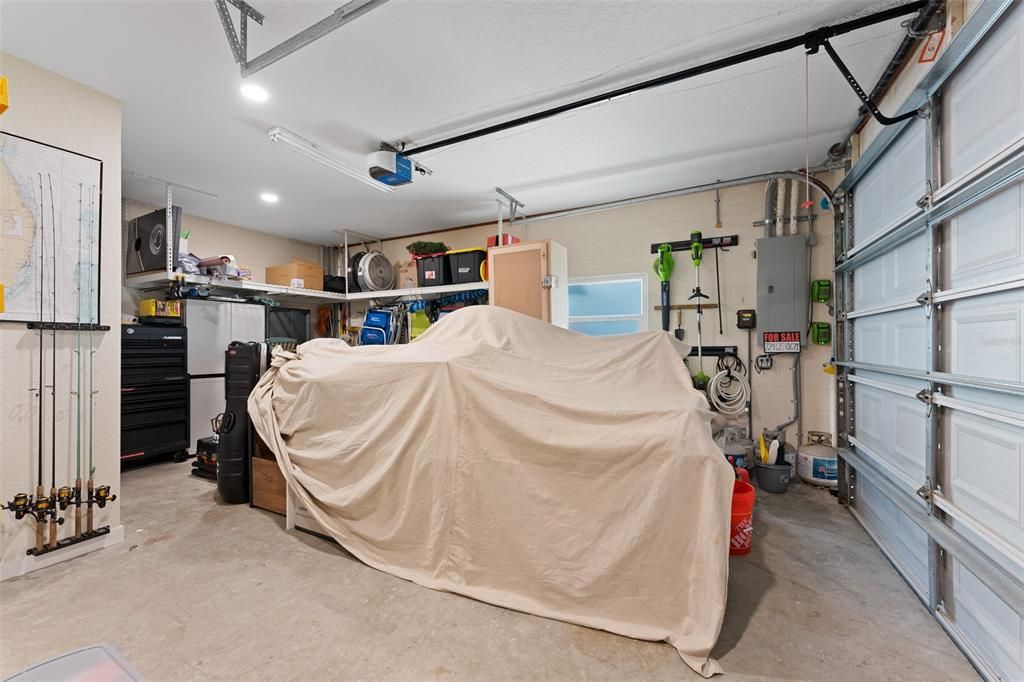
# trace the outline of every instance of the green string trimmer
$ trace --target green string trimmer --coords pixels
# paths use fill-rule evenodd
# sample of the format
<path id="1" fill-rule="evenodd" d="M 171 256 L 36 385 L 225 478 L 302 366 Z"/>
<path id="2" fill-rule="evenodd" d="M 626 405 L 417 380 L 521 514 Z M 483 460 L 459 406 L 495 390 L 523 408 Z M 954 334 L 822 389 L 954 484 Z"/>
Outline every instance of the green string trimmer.
<path id="1" fill-rule="evenodd" d="M 699 390 L 704 390 L 708 384 L 709 376 L 703 372 L 702 338 L 702 305 L 701 300 L 710 298 L 702 292 L 700 286 L 700 271 L 703 249 L 703 237 L 700 231 L 695 230 L 691 232 L 690 238 L 691 244 L 690 248 L 691 256 L 695 269 L 695 286 L 688 300 L 696 300 L 697 328 L 698 371 L 693 377 L 694 386 Z"/>
<path id="2" fill-rule="evenodd" d="M 672 245 L 665 243 L 658 246 L 658 255 L 653 264 L 653 269 L 655 273 L 659 278 L 661 282 L 661 293 L 662 325 L 665 332 L 669 331 L 670 321 L 670 280 L 675 264 L 672 254 Z"/>

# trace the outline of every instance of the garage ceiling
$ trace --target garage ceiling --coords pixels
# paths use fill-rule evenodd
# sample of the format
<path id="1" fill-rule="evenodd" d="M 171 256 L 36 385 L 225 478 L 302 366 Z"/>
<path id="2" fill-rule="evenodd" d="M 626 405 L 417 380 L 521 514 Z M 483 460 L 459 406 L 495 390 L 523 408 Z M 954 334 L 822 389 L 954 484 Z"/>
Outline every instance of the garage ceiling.
<path id="1" fill-rule="evenodd" d="M 802 167 L 804 156 L 804 55 L 797 50 L 587 108 L 529 126 L 418 156 L 435 173 L 389 195 L 376 191 L 267 140 L 266 129 L 281 125 L 359 162 L 383 140 L 421 143 L 677 69 L 898 3 L 866 0 L 666 1 L 394 0 L 247 79 L 269 90 L 270 101 L 258 105 L 239 96 L 240 75 L 230 53 L 213 1 L 53 2 L 3 0 L 0 40 L 5 51 L 123 100 L 123 169 L 171 180 L 219 195 L 217 200 L 180 190 L 175 199 L 187 213 L 318 243 L 331 243 L 345 227 L 385 237 L 491 220 L 496 214 L 493 187 L 500 185 L 527 203 L 527 213 L 545 212 L 771 170 Z M 855 121 L 858 101 L 824 54 L 811 58 L 811 163 L 823 161 L 827 150 Z M 344 2 L 251 0 L 267 21 L 249 27 L 250 58 L 324 17 Z M 897 19 L 831 41 L 866 88 L 873 84 L 904 34 Z M 162 187 L 125 174 L 123 196 L 159 205 Z M 277 192 L 281 202 L 270 206 L 257 198 L 264 191 Z"/>

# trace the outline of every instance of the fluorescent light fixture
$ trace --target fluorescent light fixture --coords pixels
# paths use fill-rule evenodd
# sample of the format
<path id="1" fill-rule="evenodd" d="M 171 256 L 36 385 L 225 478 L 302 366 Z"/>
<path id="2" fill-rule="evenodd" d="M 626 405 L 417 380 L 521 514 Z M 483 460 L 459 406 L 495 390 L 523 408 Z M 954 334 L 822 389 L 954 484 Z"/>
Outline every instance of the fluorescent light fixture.
<path id="1" fill-rule="evenodd" d="M 265 192 L 260 194 L 260 198 L 265 202 L 270 203 L 278 203 L 279 199 L 278 195 L 269 192 Z"/>
<path id="2" fill-rule="evenodd" d="M 240 88 L 241 94 L 248 99 L 259 103 L 266 102 L 269 98 L 268 92 L 263 88 L 254 84 L 243 84 Z"/>
<path id="3" fill-rule="evenodd" d="M 282 127 L 274 127 L 268 131 L 268 136 L 273 141 L 283 143 L 303 155 L 380 191 L 387 192 L 393 192 L 395 188 L 384 184 L 369 177 L 368 172 L 364 166 L 355 164 L 312 142 Z"/>

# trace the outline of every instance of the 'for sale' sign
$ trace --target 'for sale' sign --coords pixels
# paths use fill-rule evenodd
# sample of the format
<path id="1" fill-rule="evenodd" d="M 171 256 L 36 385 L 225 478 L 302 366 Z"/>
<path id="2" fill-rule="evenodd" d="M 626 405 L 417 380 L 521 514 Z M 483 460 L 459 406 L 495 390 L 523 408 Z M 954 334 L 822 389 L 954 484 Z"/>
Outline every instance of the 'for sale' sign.
<path id="1" fill-rule="evenodd" d="M 798 331 L 789 331 L 785 332 L 763 332 L 763 348 L 765 353 L 799 353 L 801 349 L 801 333 Z"/>

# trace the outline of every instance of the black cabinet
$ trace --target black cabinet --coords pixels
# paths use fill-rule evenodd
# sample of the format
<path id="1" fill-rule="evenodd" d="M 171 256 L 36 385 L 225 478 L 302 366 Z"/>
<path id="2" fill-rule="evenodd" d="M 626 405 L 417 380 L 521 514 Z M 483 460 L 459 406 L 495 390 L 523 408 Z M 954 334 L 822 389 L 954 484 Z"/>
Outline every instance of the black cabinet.
<path id="1" fill-rule="evenodd" d="M 121 400 L 121 460 L 125 461 L 166 454 L 184 455 L 187 450 L 189 437 L 189 385 L 187 373 L 187 331 L 184 327 L 143 325 L 122 327 Z"/>

